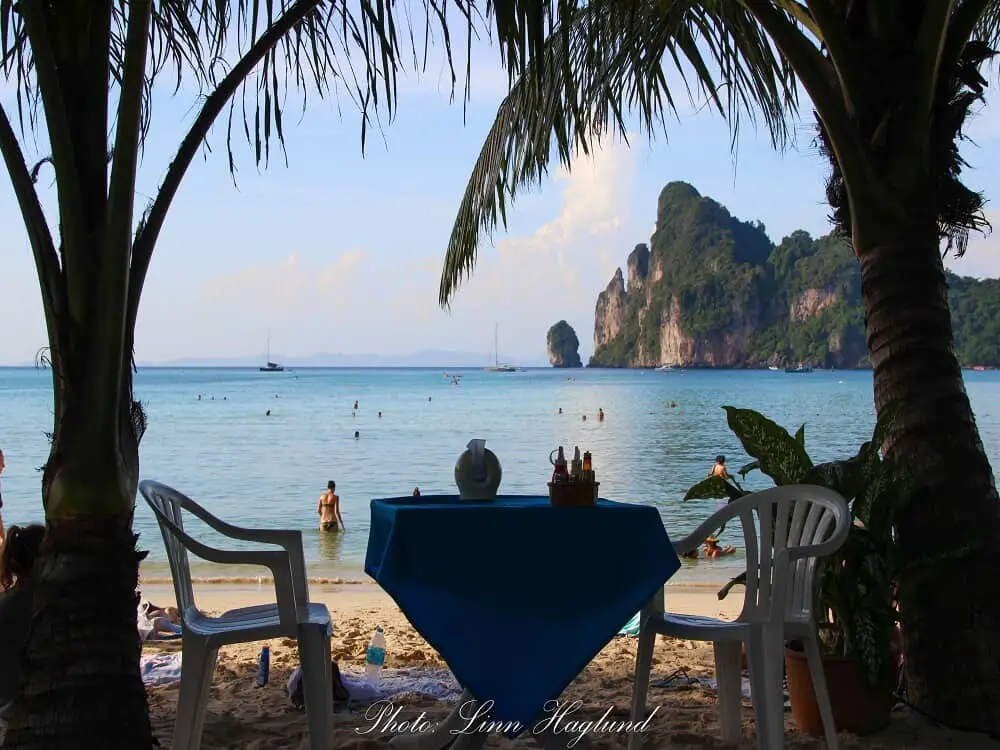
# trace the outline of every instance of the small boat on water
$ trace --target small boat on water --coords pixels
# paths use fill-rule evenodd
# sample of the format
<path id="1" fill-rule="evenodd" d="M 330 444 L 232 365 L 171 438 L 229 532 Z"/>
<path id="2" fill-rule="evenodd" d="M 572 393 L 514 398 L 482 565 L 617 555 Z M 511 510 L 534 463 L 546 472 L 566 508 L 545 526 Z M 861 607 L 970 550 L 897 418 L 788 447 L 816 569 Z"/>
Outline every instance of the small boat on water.
<path id="1" fill-rule="evenodd" d="M 669 371 L 673 371 L 675 368 L 673 364 L 665 364 L 656 368 L 655 367 L 656 371 L 662 371 L 664 372 Z"/>
<path id="2" fill-rule="evenodd" d="M 283 372 L 285 368 L 280 364 L 270 361 L 270 331 L 268 331 L 267 340 L 267 346 L 264 366 L 259 367 L 259 371 L 264 372 Z"/>
<path id="3" fill-rule="evenodd" d="M 505 373 L 518 372 L 518 368 L 506 363 L 502 363 L 499 361 L 498 324 L 495 324 L 495 332 L 494 351 L 495 349 L 494 365 L 485 367 L 483 371 L 490 372 Z"/>
<path id="4" fill-rule="evenodd" d="M 777 372 L 778 371 L 781 369 L 777 366 L 775 366 L 773 365 L 768 367 L 768 370 Z"/>
<path id="5" fill-rule="evenodd" d="M 804 365 L 800 363 L 796 368 L 789 367 L 785 369 L 785 373 L 802 374 L 812 373 L 813 369 Z"/>

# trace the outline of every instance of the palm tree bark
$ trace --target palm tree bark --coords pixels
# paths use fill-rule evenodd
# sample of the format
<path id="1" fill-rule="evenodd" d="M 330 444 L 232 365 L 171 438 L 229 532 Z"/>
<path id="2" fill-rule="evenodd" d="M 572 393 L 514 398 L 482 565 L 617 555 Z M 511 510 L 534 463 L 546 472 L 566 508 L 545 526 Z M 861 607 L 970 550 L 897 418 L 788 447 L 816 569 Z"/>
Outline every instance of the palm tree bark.
<path id="1" fill-rule="evenodd" d="M 896 530 L 901 569 L 899 598 L 902 614 L 909 701 L 931 716 L 960 727 L 1000 733 L 1000 600 L 991 593 L 995 588 L 995 572 L 1000 566 L 1000 500 L 972 411 L 954 349 L 945 275 L 934 222 L 908 222 L 904 228 L 877 228 L 873 232 L 855 222 L 854 237 L 861 264 L 868 344 L 874 370 L 875 405 L 880 414 L 889 407 L 899 410 L 887 446 L 888 456 L 901 462 L 913 485 L 911 498 L 897 511 Z"/>

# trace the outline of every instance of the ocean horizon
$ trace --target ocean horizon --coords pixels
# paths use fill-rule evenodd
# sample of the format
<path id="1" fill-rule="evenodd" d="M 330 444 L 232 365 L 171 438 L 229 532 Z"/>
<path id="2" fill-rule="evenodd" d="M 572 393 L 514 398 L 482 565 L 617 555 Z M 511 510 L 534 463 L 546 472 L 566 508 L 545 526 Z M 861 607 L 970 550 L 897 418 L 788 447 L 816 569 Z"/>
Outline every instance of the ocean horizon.
<path id="1" fill-rule="evenodd" d="M 546 494 L 551 468 L 547 457 L 558 445 L 592 451 L 602 498 L 657 506 L 671 539 L 678 540 L 717 509 L 714 501 L 682 501 L 685 490 L 706 475 L 717 453 L 725 455 L 732 472 L 749 459 L 726 425 L 723 404 L 757 409 L 792 431 L 806 424 L 806 448 L 816 462 L 849 457 L 870 436 L 874 421 L 871 370 L 816 370 L 806 375 L 765 370 L 532 368 L 513 373 L 484 372 L 481 367 L 299 367 L 272 373 L 246 367 L 144 367 L 135 374 L 135 394 L 147 410 L 148 428 L 140 448 L 140 475 L 175 487 L 229 523 L 250 527 L 301 529 L 310 579 L 328 581 L 369 581 L 363 572 L 371 499 L 390 496 L 455 493 L 453 464 L 471 438 L 484 438 L 503 466 L 500 494 Z M 52 424 L 51 373 L 40 368 L 0 368 L 0 445 L 9 464 L 3 476 L 4 524 L 42 521 L 39 468 L 46 461 Z M 987 453 L 994 464 L 1000 456 L 1000 372 L 967 370 L 965 378 Z M 721 541 L 737 546 L 737 555 L 713 561 L 687 561 L 672 582 L 703 583 L 727 580 L 744 569 L 743 541 L 737 527 L 729 526 Z M 141 569 L 144 582 L 170 579 L 162 540 L 150 509 L 139 499 L 134 520 L 141 548 L 151 552 Z M 319 532 L 316 503 L 328 480 L 336 480 L 346 532 Z M 192 574 L 199 579 L 235 583 L 269 575 L 266 569 L 219 566 L 192 558 Z M 224 540 L 191 518 L 191 535 L 213 545 L 239 549 L 249 545 Z M 768 478 L 751 474 L 744 485 L 753 490 L 771 486 Z M 458 386 L 445 372 L 461 373 Z M 595 417 L 600 407 L 607 416 L 602 423 Z"/>

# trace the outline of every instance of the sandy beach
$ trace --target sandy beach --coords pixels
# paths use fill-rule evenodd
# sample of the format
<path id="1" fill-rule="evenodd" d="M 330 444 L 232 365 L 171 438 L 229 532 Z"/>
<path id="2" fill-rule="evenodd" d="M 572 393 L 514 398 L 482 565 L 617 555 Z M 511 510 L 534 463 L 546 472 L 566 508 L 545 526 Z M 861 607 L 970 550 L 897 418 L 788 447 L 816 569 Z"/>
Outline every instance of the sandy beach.
<path id="1" fill-rule="evenodd" d="M 306 716 L 290 705 L 284 688 L 289 675 L 299 661 L 294 639 L 271 640 L 271 680 L 263 689 L 253 686 L 261 642 L 222 648 L 215 674 L 202 745 L 205 750 L 270 750 L 307 748 Z M 335 621 L 331 656 L 344 670 L 361 669 L 369 637 L 377 625 L 383 625 L 388 643 L 386 669 L 406 667 L 442 668 L 446 665 L 409 624 L 392 600 L 374 584 L 311 584 L 311 599 L 328 604 Z M 660 706 L 643 737 L 643 747 L 720 748 L 717 704 L 712 690 L 702 684 L 688 686 L 678 679 L 668 687 L 650 687 L 648 707 Z M 619 637 L 610 642 L 563 694 L 562 699 L 583 701 L 582 718 L 597 719 L 610 708 L 613 719 L 628 719 L 636 648 L 635 638 Z M 979 736 L 938 729 L 906 708 L 894 712 L 891 728 L 867 739 L 841 734 L 841 747 L 854 749 L 987 748 L 998 745 Z M 681 668 L 695 679 L 715 676 L 710 644 L 660 638 L 655 649 L 652 679 L 658 682 Z M 666 593 L 671 610 L 734 618 L 743 599 L 737 595 L 720 602 L 715 595 L 718 586 L 669 586 Z M 212 611 L 273 601 L 267 583 L 243 585 L 203 584 L 195 589 L 200 609 Z M 365 718 L 363 705 L 336 713 L 334 747 L 362 750 L 387 747 L 392 734 L 364 733 L 373 723 Z M 170 749 L 178 687 L 174 684 L 148 689 L 154 729 L 162 746 Z M 455 704 L 412 694 L 395 699 L 403 720 L 425 712 L 431 722 L 442 720 Z M 823 741 L 798 733 L 786 712 L 786 748 L 824 748 Z M 143 597 L 161 605 L 174 604 L 173 589 L 160 583 L 143 586 Z M 625 735 L 589 734 L 595 750 L 624 749 L 628 739 Z M 756 747 L 751 705 L 744 700 L 742 748 Z M 528 735 L 512 741 L 491 735 L 487 748 L 538 747 Z M 180 642 L 146 643 L 144 655 L 180 651 Z"/>

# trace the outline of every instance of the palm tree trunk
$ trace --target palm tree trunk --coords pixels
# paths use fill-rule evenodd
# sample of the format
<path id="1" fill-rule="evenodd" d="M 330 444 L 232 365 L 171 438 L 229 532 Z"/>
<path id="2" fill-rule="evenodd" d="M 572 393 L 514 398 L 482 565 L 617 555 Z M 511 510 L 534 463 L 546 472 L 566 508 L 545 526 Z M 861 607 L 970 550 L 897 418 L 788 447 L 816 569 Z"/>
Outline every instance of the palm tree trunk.
<path id="1" fill-rule="evenodd" d="M 141 411 L 131 400 L 131 373 L 126 369 L 121 418 L 116 439 L 107 439 L 86 430 L 95 409 L 74 399 L 55 363 L 56 403 L 63 407 L 43 481 L 47 513 L 47 531 L 36 566 L 32 624 L 23 656 L 24 682 L 13 709 L 4 748 L 59 750 L 122 748 L 148 750 L 154 744 L 139 664 L 141 646 L 136 625 L 137 593 L 139 562 L 146 554 L 137 552 L 131 525 L 138 472 L 138 443 L 142 427 Z"/>
<path id="2" fill-rule="evenodd" d="M 920 226 L 909 223 L 901 228 L 883 226 L 874 232 L 855 225 L 855 243 L 862 266 L 862 286 L 868 343 L 874 370 L 875 407 L 880 413 L 891 406 L 899 411 L 886 447 L 891 458 L 899 460 L 911 478 L 913 495 L 898 511 L 895 525 L 901 566 L 899 599 L 902 613 L 909 701 L 935 718 L 969 729 L 1000 731 L 1000 598 L 995 597 L 995 572 L 1000 566 L 1000 504 L 992 471 L 980 438 L 954 349 L 946 280 L 934 223 Z"/>

